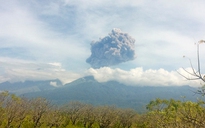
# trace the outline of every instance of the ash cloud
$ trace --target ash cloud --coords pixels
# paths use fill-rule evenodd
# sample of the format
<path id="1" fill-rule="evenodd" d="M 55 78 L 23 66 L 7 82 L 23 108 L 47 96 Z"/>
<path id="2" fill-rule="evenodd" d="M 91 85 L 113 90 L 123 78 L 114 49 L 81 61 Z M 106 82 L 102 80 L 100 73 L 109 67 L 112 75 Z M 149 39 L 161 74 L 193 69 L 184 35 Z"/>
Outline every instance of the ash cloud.
<path id="1" fill-rule="evenodd" d="M 116 65 L 120 63 L 132 60 L 136 59 L 135 58 L 135 48 L 134 46 L 135 40 L 130 36 L 126 33 L 124 33 L 119 29 L 114 28 L 110 34 L 109 32 L 109 35 L 103 38 L 98 41 L 94 42 L 91 43 L 91 56 L 88 58 L 87 58 L 86 62 L 90 64 L 92 68 L 108 67 L 109 66 Z"/>

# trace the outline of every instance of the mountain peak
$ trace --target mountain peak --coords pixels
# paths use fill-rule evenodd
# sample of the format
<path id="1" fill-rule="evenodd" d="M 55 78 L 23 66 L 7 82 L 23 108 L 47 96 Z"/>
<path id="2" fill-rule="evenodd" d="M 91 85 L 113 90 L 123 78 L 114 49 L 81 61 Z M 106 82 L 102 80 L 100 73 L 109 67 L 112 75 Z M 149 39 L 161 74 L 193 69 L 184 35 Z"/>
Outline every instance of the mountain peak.
<path id="1" fill-rule="evenodd" d="M 93 76 L 87 76 L 83 77 L 73 81 L 70 83 L 65 84 L 65 86 L 67 86 L 70 85 L 68 86 L 73 85 L 77 85 L 82 83 L 93 82 L 97 82 L 94 78 Z"/>

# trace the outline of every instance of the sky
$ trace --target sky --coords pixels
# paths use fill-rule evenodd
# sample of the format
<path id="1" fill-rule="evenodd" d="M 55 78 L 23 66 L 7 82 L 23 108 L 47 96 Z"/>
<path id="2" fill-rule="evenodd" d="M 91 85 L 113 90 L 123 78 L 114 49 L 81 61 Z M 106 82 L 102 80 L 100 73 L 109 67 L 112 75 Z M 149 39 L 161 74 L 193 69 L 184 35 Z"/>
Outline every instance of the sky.
<path id="1" fill-rule="evenodd" d="M 201 86 L 201 82 L 197 81 L 189 81 L 182 78 L 176 71 L 183 73 L 182 67 L 190 71 L 190 67 L 189 58 L 193 64 L 193 68 L 197 69 L 196 43 L 200 40 L 205 39 L 205 19 L 204 15 L 205 9 L 205 1 L 201 0 L 172 0 L 172 2 L 165 0 L 157 0 L 153 2 L 152 0 L 60 0 L 0 0 L 0 56 L 0 82 L 10 81 L 11 82 L 30 80 L 43 80 L 60 79 L 64 84 L 88 75 L 93 75 L 98 82 L 103 82 L 111 80 L 116 80 L 127 85 L 140 86 L 146 85 L 149 86 L 168 86 L 175 85 L 179 86 L 184 85 L 197 86 Z M 85 61 L 91 56 L 92 42 L 98 42 L 111 34 L 114 28 L 119 29 L 123 34 L 126 33 L 135 40 L 134 45 L 135 58 L 112 65 L 107 65 L 103 67 L 95 68 Z M 205 72 L 204 62 L 205 44 L 200 44 L 201 66 L 201 73 Z"/>

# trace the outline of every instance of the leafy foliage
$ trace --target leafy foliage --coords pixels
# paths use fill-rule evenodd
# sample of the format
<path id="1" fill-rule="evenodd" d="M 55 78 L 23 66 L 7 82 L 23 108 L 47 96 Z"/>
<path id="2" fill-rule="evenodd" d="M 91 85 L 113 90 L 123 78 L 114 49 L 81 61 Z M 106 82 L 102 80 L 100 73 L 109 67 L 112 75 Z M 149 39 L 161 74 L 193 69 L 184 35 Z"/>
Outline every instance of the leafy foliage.
<path id="1" fill-rule="evenodd" d="M 183 101 L 171 99 L 170 100 L 157 98 L 158 99 L 153 100 L 146 106 L 147 110 L 144 114 L 138 114 L 135 110 L 129 109 L 121 109 L 114 106 L 92 106 L 92 105 L 79 102 L 70 102 L 62 106 L 56 106 L 52 104 L 47 100 L 42 98 L 28 99 L 16 96 L 7 92 L 2 92 L 0 95 L 0 127 L 5 128 L 57 128 L 170 128 L 174 127 L 179 128 L 205 128 L 205 102 L 201 100 L 196 101 L 198 102 L 187 101 Z"/>

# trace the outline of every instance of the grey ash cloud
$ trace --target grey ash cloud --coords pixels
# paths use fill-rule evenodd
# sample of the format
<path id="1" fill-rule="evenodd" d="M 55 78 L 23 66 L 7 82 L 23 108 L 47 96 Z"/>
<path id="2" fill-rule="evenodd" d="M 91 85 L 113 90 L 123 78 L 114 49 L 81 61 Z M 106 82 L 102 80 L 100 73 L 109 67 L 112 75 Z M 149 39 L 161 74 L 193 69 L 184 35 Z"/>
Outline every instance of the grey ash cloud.
<path id="1" fill-rule="evenodd" d="M 90 64 L 92 68 L 108 67 L 109 66 L 116 65 L 120 63 L 132 60 L 136 59 L 135 58 L 135 39 L 134 39 L 126 33 L 123 33 L 120 29 L 114 28 L 111 33 L 108 34 L 108 36 L 91 43 L 91 56 L 88 58 L 87 58 L 86 62 Z"/>

